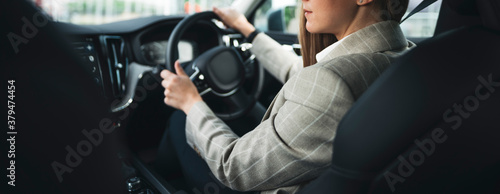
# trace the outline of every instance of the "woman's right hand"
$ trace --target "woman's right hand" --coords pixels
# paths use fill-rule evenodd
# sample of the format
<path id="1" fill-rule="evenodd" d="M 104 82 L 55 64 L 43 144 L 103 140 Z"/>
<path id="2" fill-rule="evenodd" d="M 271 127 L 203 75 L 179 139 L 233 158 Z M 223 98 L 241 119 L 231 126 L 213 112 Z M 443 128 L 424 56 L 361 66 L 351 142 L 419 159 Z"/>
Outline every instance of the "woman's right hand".
<path id="1" fill-rule="evenodd" d="M 232 8 L 220 8 L 213 7 L 213 12 L 220 17 L 224 24 L 229 27 L 239 31 L 241 33 L 246 37 L 248 37 L 254 30 L 255 32 L 255 27 L 249 22 L 248 21 L 244 15 L 240 13 L 236 10 Z"/>

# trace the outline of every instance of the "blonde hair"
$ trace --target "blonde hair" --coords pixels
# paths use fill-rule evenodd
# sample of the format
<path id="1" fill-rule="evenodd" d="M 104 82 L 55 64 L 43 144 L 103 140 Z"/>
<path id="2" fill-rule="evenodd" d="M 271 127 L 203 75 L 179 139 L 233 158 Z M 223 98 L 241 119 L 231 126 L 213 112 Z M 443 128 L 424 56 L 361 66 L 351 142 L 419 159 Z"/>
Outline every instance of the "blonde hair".
<path id="1" fill-rule="evenodd" d="M 298 38 L 301 46 L 301 51 L 304 68 L 317 63 L 316 57 L 314 56 L 325 48 L 337 41 L 336 37 L 332 34 L 320 34 L 316 33 L 314 34 L 307 31 L 306 26 L 306 20 L 302 6 L 297 6 L 300 10 L 300 22 Z M 375 5 L 381 11 L 377 13 L 373 16 L 380 21 L 392 20 L 399 22 L 405 13 L 408 5 L 409 0 L 374 0 Z"/>

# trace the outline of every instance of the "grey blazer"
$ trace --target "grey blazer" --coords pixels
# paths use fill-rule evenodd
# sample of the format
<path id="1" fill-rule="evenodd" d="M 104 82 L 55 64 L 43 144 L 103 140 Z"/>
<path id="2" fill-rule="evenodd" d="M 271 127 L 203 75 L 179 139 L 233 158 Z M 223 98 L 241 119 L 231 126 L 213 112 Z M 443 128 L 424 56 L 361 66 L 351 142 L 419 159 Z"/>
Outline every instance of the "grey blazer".
<path id="1" fill-rule="evenodd" d="M 396 57 L 415 45 L 406 40 L 397 22 L 379 22 L 359 30 L 344 39 L 322 60 L 316 64 L 306 68 L 301 68 L 300 58 L 289 51 L 283 50 L 281 46 L 263 33 L 256 36 L 252 51 L 268 71 L 285 83 L 266 113 L 261 123 L 252 131 L 241 137 L 236 136 L 229 127 L 213 113 L 204 102 L 196 103 L 187 115 L 186 126 L 187 143 L 206 161 L 213 174 L 225 185 L 233 189 L 243 191 L 261 191 L 265 193 L 276 193 L 281 190 L 287 193 L 293 193 L 297 191 L 311 180 L 317 177 L 330 165 L 334 139 L 338 123 L 356 100 Z"/>

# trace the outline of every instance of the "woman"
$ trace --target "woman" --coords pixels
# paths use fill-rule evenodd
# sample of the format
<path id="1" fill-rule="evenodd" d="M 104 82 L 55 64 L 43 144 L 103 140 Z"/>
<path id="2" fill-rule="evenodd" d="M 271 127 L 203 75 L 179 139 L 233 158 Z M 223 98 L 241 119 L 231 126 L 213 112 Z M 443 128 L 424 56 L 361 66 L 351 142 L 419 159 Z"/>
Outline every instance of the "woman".
<path id="1" fill-rule="evenodd" d="M 213 9 L 228 26 L 240 31 L 246 37 L 252 39 L 253 46 L 251 50 L 265 68 L 285 84 L 270 106 L 261 123 L 253 130 L 240 137 L 212 113 L 177 62 L 175 66 L 178 76 L 166 70 L 160 73 L 164 80 L 162 84 L 165 88 L 165 103 L 182 111 L 187 115 L 184 133 L 184 122 L 172 122 L 169 132 L 180 160 L 186 177 L 192 181 L 198 176 L 205 176 L 202 171 L 187 172 L 206 164 L 217 180 L 232 189 L 242 191 L 283 192 L 292 193 L 297 191 L 311 180 L 319 176 L 331 163 L 332 145 L 338 123 L 355 101 L 395 58 L 414 45 L 406 40 L 399 27 L 399 22 L 406 9 L 409 0 L 302 0 L 302 14 L 300 41 L 302 48 L 303 62 L 296 62 L 297 56 L 281 49 L 280 45 L 264 34 L 259 32 L 240 14 L 230 9 Z M 187 165 L 183 162 L 201 159 L 205 162 L 199 165 Z M 190 159 L 187 155 L 194 150 L 200 155 Z M 203 190 L 203 182 L 196 182 L 199 187 Z"/>

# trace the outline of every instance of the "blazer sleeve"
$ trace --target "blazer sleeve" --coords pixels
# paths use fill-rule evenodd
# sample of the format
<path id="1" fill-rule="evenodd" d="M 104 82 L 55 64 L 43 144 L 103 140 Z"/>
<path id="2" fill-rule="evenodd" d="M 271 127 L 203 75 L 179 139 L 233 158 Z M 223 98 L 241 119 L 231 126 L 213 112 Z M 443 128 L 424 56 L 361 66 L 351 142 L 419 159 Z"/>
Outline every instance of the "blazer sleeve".
<path id="1" fill-rule="evenodd" d="M 250 50 L 264 67 L 267 70 L 275 77 L 283 83 L 284 83 L 293 75 L 301 69 L 302 69 L 303 65 L 301 57 L 297 55 L 292 51 L 286 49 L 280 44 L 270 37 L 263 33 L 259 33 L 255 38 L 252 43 L 252 47 Z"/>
<path id="2" fill-rule="evenodd" d="M 332 144 L 338 124 L 343 116 L 351 106 L 354 100 L 346 83 L 335 73 L 323 67 L 315 65 L 305 68 L 287 82 L 278 96 L 280 107 L 274 107 L 269 118 L 265 120 L 253 130 L 239 138 L 221 119 L 220 121 L 204 102 L 197 102 L 187 115 L 186 126 L 186 135 L 188 144 L 197 151 L 202 158 L 206 161 L 213 174 L 225 185 L 233 189 L 242 191 L 259 190 L 269 190 L 298 184 L 315 178 L 331 164 Z"/>

